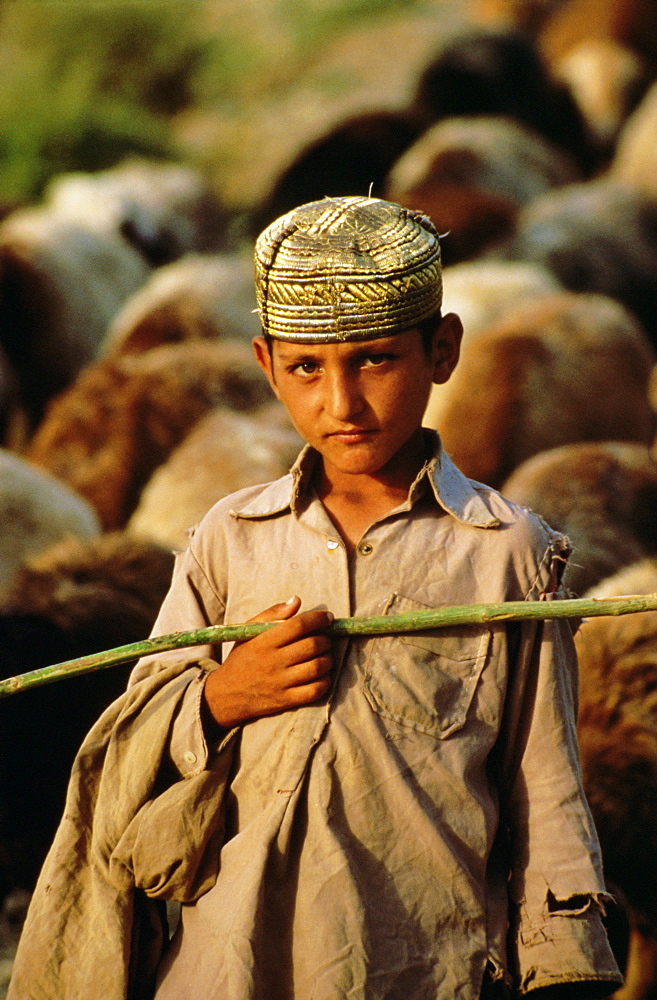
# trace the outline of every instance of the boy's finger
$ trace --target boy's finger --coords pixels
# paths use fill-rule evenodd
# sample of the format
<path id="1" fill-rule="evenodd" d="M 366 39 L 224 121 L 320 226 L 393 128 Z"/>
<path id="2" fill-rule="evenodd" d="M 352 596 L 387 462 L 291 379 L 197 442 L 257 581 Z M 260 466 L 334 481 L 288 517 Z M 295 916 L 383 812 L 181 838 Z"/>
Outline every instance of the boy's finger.
<path id="1" fill-rule="evenodd" d="M 301 605 L 301 599 L 295 595 L 284 602 L 276 603 L 248 620 L 248 623 L 284 620 L 295 615 Z"/>
<path id="2" fill-rule="evenodd" d="M 328 678 L 333 668 L 333 659 L 331 655 L 327 655 L 317 657 L 313 659 L 293 666 L 289 668 L 286 673 L 286 689 L 303 686 L 317 681 L 323 678 Z"/>
<path id="3" fill-rule="evenodd" d="M 277 630 L 277 644 L 279 648 L 294 643 L 315 632 L 320 632 L 328 627 L 334 621 L 334 616 L 330 611 L 316 610 L 297 615 Z"/>
<path id="4" fill-rule="evenodd" d="M 292 642 L 279 644 L 277 648 L 281 651 L 281 655 L 289 668 L 331 653 L 332 649 L 332 643 L 330 637 L 320 632 L 314 632 L 308 635 L 304 635 Z"/>

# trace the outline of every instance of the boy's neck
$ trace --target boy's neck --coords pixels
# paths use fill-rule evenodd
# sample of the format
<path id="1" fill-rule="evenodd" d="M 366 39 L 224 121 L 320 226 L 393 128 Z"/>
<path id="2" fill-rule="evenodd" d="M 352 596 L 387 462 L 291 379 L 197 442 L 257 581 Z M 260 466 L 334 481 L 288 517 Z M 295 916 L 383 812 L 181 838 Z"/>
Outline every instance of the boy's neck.
<path id="1" fill-rule="evenodd" d="M 353 474 L 343 472 L 327 463 L 322 457 L 315 470 L 315 490 L 350 551 L 355 549 L 363 535 L 370 526 L 406 500 L 410 489 L 426 460 L 424 440 L 420 429 L 418 433 L 386 467 L 374 473 Z"/>

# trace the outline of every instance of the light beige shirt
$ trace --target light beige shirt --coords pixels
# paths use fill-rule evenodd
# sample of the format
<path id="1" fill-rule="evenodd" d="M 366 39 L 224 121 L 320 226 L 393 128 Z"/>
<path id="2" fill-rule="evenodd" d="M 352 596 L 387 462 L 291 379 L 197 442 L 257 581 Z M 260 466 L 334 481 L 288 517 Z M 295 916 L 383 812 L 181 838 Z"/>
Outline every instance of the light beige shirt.
<path id="1" fill-rule="evenodd" d="M 171 731 L 170 756 L 183 781 L 194 780 L 218 757 L 230 760 L 230 778 L 223 805 L 225 829 L 215 884 L 194 903 L 182 905 L 181 922 L 159 970 L 157 1000 L 474 1000 L 486 969 L 525 992 L 547 984 L 586 979 L 621 981 L 600 920 L 605 893 L 597 840 L 582 790 L 575 731 L 577 672 L 570 625 L 555 622 L 446 628 L 432 633 L 351 640 L 337 645 L 335 677 L 330 696 L 319 703 L 245 724 L 216 746 L 207 747 L 199 715 L 204 673 L 188 683 Z M 352 558 L 311 487 L 312 452 L 306 448 L 291 474 L 270 485 L 242 490 L 212 508 L 177 561 L 173 584 L 153 632 L 158 634 L 223 622 L 241 623 L 275 602 L 299 594 L 303 610 L 326 607 L 337 616 L 392 614 L 439 605 L 558 598 L 558 582 L 568 551 L 567 541 L 532 515 L 462 476 L 436 442 L 435 453 L 410 490 L 407 501 L 368 528 Z M 137 686 L 181 654 L 172 653 L 139 662 L 131 682 Z M 217 650 L 200 649 L 194 655 L 219 657 Z"/>

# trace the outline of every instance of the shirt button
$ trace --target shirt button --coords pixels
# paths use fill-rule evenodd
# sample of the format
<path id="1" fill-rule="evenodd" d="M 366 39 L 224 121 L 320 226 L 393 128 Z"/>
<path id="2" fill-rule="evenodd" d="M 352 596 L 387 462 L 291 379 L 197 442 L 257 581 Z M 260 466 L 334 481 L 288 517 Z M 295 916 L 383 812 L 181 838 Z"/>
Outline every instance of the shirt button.
<path id="1" fill-rule="evenodd" d="M 368 555 L 372 553 L 373 549 L 372 545 L 366 542 L 364 542 L 359 545 L 358 550 L 360 554 L 364 555 Z"/>
<path id="2" fill-rule="evenodd" d="M 186 751 L 183 756 L 184 761 L 189 764 L 193 764 L 197 762 L 197 758 L 196 754 L 191 751 Z"/>
<path id="3" fill-rule="evenodd" d="M 330 538 L 327 542 L 327 548 L 330 550 L 334 550 L 338 548 L 339 544 L 339 542 L 335 540 L 331 539 Z"/>

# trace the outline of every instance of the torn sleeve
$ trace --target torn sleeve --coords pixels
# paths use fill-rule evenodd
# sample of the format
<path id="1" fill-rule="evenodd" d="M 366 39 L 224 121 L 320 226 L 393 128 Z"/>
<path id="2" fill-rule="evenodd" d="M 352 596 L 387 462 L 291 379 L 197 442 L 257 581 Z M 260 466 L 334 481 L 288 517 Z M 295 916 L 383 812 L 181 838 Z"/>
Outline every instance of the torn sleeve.
<path id="1" fill-rule="evenodd" d="M 516 986 L 521 995 L 542 986 L 589 981 L 609 981 L 611 991 L 623 981 L 610 948 L 602 920 L 606 894 L 599 843 L 583 789 L 576 729 L 578 673 L 572 630 L 567 621 L 548 621 L 522 625 L 517 657 L 507 696 L 503 777 L 503 813 L 511 846 L 509 890 L 511 907 L 509 955 Z M 551 592 L 544 579 L 535 596 L 547 601 L 566 596 L 558 584 L 558 566 L 553 558 L 546 563 L 546 575 L 557 587 Z"/>

